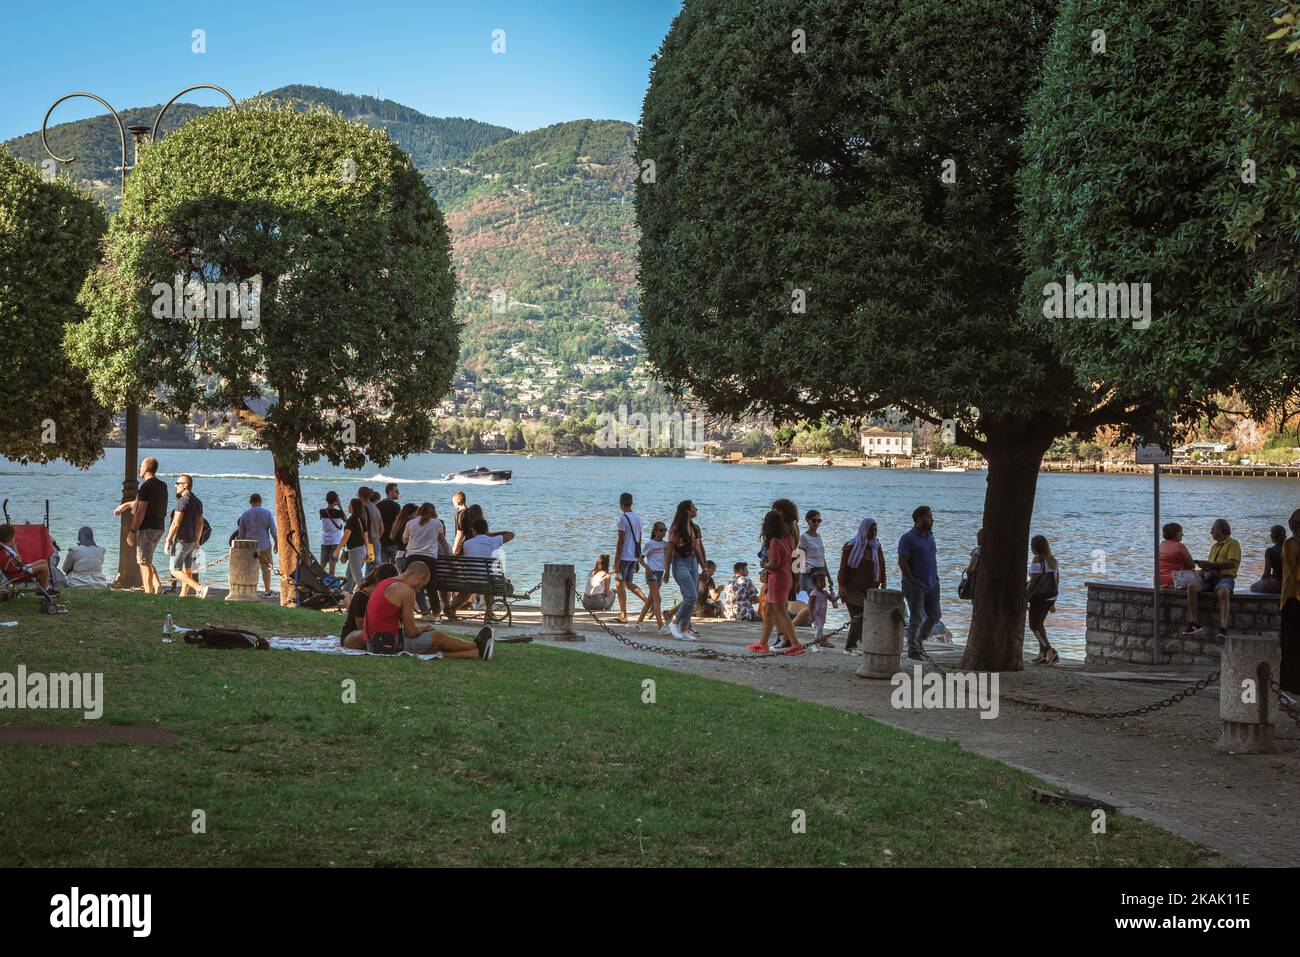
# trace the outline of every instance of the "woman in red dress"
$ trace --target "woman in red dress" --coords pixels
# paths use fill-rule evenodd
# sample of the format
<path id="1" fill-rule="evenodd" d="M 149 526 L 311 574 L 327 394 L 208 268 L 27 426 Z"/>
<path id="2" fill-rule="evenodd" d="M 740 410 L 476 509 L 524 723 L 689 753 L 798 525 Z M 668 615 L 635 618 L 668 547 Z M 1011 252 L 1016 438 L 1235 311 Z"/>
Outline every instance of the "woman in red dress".
<path id="1" fill-rule="evenodd" d="M 774 626 L 789 643 L 789 648 L 783 652 L 788 656 L 802 655 L 806 649 L 797 639 L 787 611 L 788 596 L 793 584 L 791 564 L 793 548 L 786 519 L 779 511 L 768 511 L 763 521 L 762 537 L 768 556 L 762 566 L 767 570 L 766 609 L 759 641 L 746 647 L 751 651 L 764 654 L 769 651 L 768 640 Z"/>

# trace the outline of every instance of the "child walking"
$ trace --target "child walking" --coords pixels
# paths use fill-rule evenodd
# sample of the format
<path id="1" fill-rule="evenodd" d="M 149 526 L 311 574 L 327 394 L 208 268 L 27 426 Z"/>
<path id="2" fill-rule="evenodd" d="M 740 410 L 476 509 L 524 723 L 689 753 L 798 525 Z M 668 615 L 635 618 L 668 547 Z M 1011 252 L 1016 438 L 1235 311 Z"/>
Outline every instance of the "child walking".
<path id="1" fill-rule="evenodd" d="M 811 579 L 813 587 L 809 592 L 808 606 L 810 613 L 813 632 L 812 645 L 822 647 L 834 647 L 829 639 L 823 636 L 828 605 L 833 604 L 838 606 L 838 599 L 829 588 L 826 573 L 818 571 L 812 574 Z"/>
<path id="2" fill-rule="evenodd" d="M 664 522 L 656 522 L 653 526 L 650 539 L 643 544 L 641 560 L 646 572 L 646 581 L 648 588 L 648 593 L 637 621 L 638 626 L 643 623 L 648 613 L 653 613 L 656 625 L 661 631 L 664 626 L 660 593 L 662 584 L 666 581 L 665 564 L 666 544 L 665 537 L 667 528 Z"/>

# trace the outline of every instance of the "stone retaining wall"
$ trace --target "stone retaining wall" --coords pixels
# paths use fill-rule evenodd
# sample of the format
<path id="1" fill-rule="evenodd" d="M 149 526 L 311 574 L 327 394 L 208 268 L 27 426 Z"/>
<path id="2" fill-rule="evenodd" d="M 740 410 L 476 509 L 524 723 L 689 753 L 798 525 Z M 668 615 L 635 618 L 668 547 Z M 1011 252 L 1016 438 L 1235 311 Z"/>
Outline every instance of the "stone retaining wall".
<path id="1" fill-rule="evenodd" d="M 1161 589 L 1161 626 L 1162 652 L 1159 662 L 1154 659 L 1152 651 L 1152 587 L 1123 582 L 1087 582 L 1086 662 L 1093 663 L 1169 664 L 1218 664 L 1221 646 L 1213 639 L 1218 632 L 1219 614 L 1216 596 L 1208 592 L 1201 592 L 1198 613 L 1199 623 L 1206 629 L 1201 638 L 1184 638 L 1180 633 L 1186 624 L 1187 602 L 1184 590 Z M 1229 634 L 1268 635 L 1276 638 L 1279 634 L 1280 620 L 1277 596 L 1249 593 L 1249 582 L 1241 580 L 1230 601 Z"/>

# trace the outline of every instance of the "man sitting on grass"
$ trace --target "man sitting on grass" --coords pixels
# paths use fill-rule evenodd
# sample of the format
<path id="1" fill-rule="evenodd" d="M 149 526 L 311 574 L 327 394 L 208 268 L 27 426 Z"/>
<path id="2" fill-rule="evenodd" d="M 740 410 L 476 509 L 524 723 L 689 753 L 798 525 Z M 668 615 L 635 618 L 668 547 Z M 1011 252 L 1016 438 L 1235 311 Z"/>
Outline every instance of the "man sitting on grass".
<path id="1" fill-rule="evenodd" d="M 403 650 L 417 654 L 425 654 L 436 651 L 448 658 L 476 658 L 489 661 L 493 656 L 493 631 L 491 627 L 483 627 L 473 641 L 467 641 L 433 629 L 432 625 L 420 625 L 414 620 L 416 593 L 425 587 L 430 577 L 429 567 L 423 562 L 417 560 L 409 563 L 402 575 L 377 582 L 372 589 L 366 608 L 363 630 L 350 633 L 343 641 L 345 647 L 358 650 L 366 650 L 371 636 L 379 634 L 402 635 Z"/>

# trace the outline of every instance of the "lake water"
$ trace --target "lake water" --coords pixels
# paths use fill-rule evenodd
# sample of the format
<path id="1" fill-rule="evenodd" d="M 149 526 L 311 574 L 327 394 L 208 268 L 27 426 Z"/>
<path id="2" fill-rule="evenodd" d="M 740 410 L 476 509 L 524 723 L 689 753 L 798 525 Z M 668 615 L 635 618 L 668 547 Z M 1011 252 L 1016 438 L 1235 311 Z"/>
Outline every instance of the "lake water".
<path id="1" fill-rule="evenodd" d="M 648 530 L 654 520 L 670 521 L 677 501 L 688 497 L 696 502 L 707 551 L 725 580 L 735 560 L 756 561 L 760 520 L 772 499 L 783 496 L 821 512 L 828 555 L 836 555 L 864 515 L 875 517 L 883 540 L 893 542 L 909 525 L 912 508 L 923 503 L 934 508 L 946 624 L 960 639 L 969 623 L 969 604 L 956 600 L 955 589 L 981 521 L 986 472 L 947 473 L 913 470 L 730 465 L 683 459 L 426 454 L 352 472 L 322 461 L 303 468 L 302 483 L 314 550 L 318 545 L 316 512 L 330 489 L 349 499 L 360 484 L 400 483 L 402 501 L 432 501 L 445 519 L 452 514 L 451 494 L 458 487 L 483 506 L 493 530 L 512 530 L 519 537 L 507 547 L 506 569 L 519 592 L 535 585 L 545 562 L 573 563 L 581 580 L 599 552 L 613 553 L 618 493 L 631 491 Z M 1040 475 L 1032 531 L 1047 535 L 1062 566 L 1063 589 L 1048 627 L 1064 653 L 1082 656 L 1086 598 L 1083 582 L 1090 579 L 1151 580 L 1151 478 L 1141 476 L 1047 473 Z M 1193 477 L 1162 478 L 1162 520 L 1184 524 L 1185 542 L 1197 558 L 1207 554 L 1211 520 L 1226 516 L 1243 548 L 1242 583 L 1259 577 L 1269 526 L 1282 523 L 1300 503 L 1300 481 Z M 64 549 L 75 543 L 79 526 L 92 525 L 99 543 L 109 549 L 108 578 L 116 571 L 117 525 L 111 514 L 120 494 L 122 450 L 113 450 L 86 472 L 67 465 L 23 466 L 0 458 L 0 497 L 8 497 L 12 519 L 39 521 L 46 498 L 50 501 L 52 533 Z M 216 558 L 253 491 L 273 502 L 271 454 L 255 450 L 141 450 L 160 458 L 162 478 L 190 472 L 214 532 L 207 559 Z M 448 483 L 441 476 L 478 465 L 515 470 L 513 479 L 505 485 Z M 224 585 L 224 565 L 216 566 L 207 580 Z M 831 623 L 843 621 L 843 610 L 831 612 Z M 897 587 L 898 570 L 890 567 L 890 584 Z"/>

